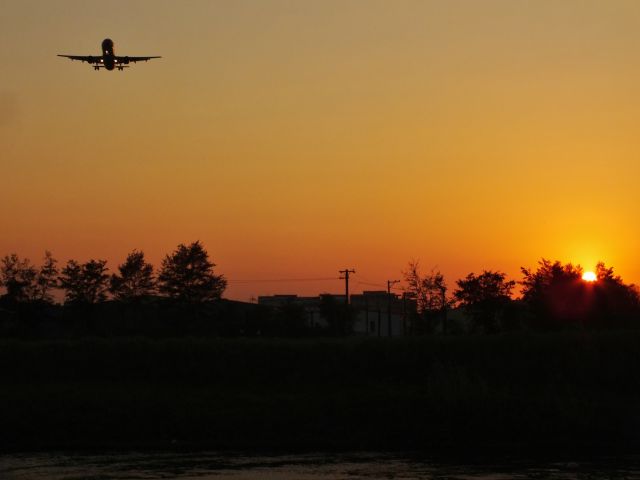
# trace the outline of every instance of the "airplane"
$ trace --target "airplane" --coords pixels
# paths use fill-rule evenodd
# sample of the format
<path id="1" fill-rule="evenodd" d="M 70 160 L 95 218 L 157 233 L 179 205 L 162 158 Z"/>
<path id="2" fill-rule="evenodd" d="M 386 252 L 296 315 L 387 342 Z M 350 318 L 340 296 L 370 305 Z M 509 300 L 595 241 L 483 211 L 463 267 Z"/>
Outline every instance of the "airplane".
<path id="1" fill-rule="evenodd" d="M 110 71 L 116 68 L 121 71 L 129 67 L 129 62 L 149 61 L 147 60 L 163 57 L 157 56 L 138 57 L 130 56 L 116 56 L 114 52 L 114 44 L 112 40 L 108 38 L 103 40 L 101 45 L 103 55 L 97 56 L 57 55 L 60 57 L 64 57 L 73 60 L 79 60 L 93 65 L 93 67 L 96 71 L 102 68 Z"/>

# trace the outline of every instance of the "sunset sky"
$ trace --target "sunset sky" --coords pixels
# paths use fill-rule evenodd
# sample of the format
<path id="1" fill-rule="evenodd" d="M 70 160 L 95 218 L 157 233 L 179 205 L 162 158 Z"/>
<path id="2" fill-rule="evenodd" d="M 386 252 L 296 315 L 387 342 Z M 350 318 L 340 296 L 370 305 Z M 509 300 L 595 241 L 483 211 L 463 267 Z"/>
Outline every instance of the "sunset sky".
<path id="1" fill-rule="evenodd" d="M 225 296 L 244 300 L 261 294 L 342 292 L 337 270 L 354 267 L 353 290 L 372 289 L 400 276 L 410 259 L 419 259 L 425 270 L 438 267 L 450 283 L 472 271 L 497 268 L 519 281 L 519 266 L 533 267 L 542 256 L 593 268 L 599 259 L 616 268 L 626 281 L 640 284 L 640 1 L 328 1 L 195 1 L 68 1 L 2 0 L 0 19 L 0 214 L 0 255 L 14 252 L 38 262 L 46 248 L 60 260 L 106 258 L 113 270 L 132 249 L 142 249 L 155 265 L 179 243 L 201 240 L 230 284 Z M 114 39 L 116 55 L 163 55 L 122 72 L 94 71 L 89 65 L 60 58 L 55 54 L 98 55 L 105 37 Z M 257 282 L 255 280 L 332 278 L 336 280 Z"/>

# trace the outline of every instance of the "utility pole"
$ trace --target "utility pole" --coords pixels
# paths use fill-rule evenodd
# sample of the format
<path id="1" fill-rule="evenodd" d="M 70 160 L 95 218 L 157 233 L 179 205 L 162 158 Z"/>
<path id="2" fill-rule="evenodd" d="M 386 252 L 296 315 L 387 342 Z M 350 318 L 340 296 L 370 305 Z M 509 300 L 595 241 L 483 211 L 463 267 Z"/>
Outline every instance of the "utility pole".
<path id="1" fill-rule="evenodd" d="M 355 269 L 347 269 L 339 271 L 339 273 L 343 275 L 339 278 L 345 280 L 345 295 L 346 297 L 345 302 L 348 306 L 350 302 L 349 297 L 349 277 L 350 273 L 356 273 Z"/>
<path id="2" fill-rule="evenodd" d="M 400 282 L 400 280 L 387 280 L 388 306 L 388 313 L 387 317 L 388 321 L 388 336 L 390 337 L 392 336 L 391 315 L 391 287 L 395 284 Z"/>

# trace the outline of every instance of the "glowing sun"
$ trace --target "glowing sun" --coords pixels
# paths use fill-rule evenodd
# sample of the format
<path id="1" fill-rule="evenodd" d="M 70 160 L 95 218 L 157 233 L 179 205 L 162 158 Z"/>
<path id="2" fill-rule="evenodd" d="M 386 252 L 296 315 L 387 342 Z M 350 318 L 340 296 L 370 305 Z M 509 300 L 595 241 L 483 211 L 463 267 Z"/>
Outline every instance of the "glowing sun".
<path id="1" fill-rule="evenodd" d="M 582 278 L 584 281 L 589 282 L 595 282 L 597 279 L 597 277 L 595 273 L 591 271 L 587 271 L 583 273 Z"/>

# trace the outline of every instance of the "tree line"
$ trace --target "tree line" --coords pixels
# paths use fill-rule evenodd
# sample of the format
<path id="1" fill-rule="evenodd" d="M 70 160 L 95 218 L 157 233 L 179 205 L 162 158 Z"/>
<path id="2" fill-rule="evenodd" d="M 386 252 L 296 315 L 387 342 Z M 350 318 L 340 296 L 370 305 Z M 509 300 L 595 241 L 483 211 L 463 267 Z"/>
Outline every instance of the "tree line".
<path id="1" fill-rule="evenodd" d="M 508 280 L 506 274 L 500 271 L 484 270 L 479 274 L 471 273 L 455 282 L 457 286 L 450 295 L 443 275 L 437 270 L 423 274 L 417 261 L 412 261 L 404 274 L 407 285 L 407 295 L 416 300 L 417 309 L 412 326 L 415 333 L 429 333 L 438 330 L 446 333 L 450 329 L 447 323 L 447 313 L 453 306 L 462 309 L 470 319 L 470 331 L 489 333 L 526 328 L 541 330 L 557 330 L 569 328 L 620 328 L 640 326 L 640 292 L 637 286 L 625 283 L 620 276 L 614 273 L 614 269 L 601 262 L 596 266 L 595 281 L 589 282 L 583 280 L 583 269 L 578 265 L 541 259 L 535 269 L 521 267 L 522 281 Z M 514 298 L 514 289 L 520 285 L 520 295 Z"/>
<path id="2" fill-rule="evenodd" d="M 200 242 L 196 241 L 188 245 L 181 244 L 170 254 L 166 255 L 156 276 L 153 265 L 147 262 L 142 251 L 135 250 L 129 253 L 124 263 L 119 265 L 116 273 L 109 275 L 106 260 L 92 259 L 84 263 L 72 259 L 61 269 L 57 261 L 48 250 L 40 267 L 35 266 L 27 259 L 22 259 L 16 254 L 6 255 L 0 261 L 0 284 L 6 291 L 2 299 L 4 305 L 24 303 L 54 304 L 54 289 L 64 290 L 66 305 L 80 304 L 91 305 L 106 301 L 110 294 L 116 301 L 133 302 L 147 296 L 159 294 L 183 303 L 194 303 L 219 299 L 226 288 L 227 282 L 223 275 L 216 275 L 214 271 L 215 264 L 209 259 L 208 253 Z"/>
<path id="3" fill-rule="evenodd" d="M 71 259 L 61 268 L 50 252 L 46 252 L 41 265 L 37 266 L 16 254 L 6 255 L 0 259 L 0 285 L 6 292 L 0 298 L 0 326 L 8 311 L 16 323 L 23 325 L 42 323 L 43 318 L 57 318 L 59 323 L 82 322 L 83 333 L 100 330 L 90 323 L 101 317 L 106 325 L 115 317 L 136 325 L 124 327 L 104 326 L 102 331 L 133 331 L 143 335 L 163 324 L 167 333 L 289 336 L 332 335 L 342 336 L 352 333 L 356 311 L 329 295 L 321 296 L 320 313 L 328 325 L 324 330 L 309 326 L 307 311 L 299 304 L 284 305 L 276 310 L 220 300 L 228 282 L 224 276 L 216 274 L 215 267 L 203 245 L 198 241 L 188 244 L 181 244 L 163 259 L 157 272 L 140 250 L 133 250 L 111 275 L 104 260 L 94 258 L 84 263 Z M 595 282 L 585 282 L 582 278 L 583 270 L 580 266 L 542 259 L 535 269 L 521 268 L 521 281 L 509 280 L 504 272 L 489 270 L 473 273 L 455 281 L 455 288 L 449 289 L 443 274 L 436 270 L 423 274 L 417 261 L 411 261 L 404 273 L 405 297 L 413 307 L 406 309 L 405 333 L 411 335 L 442 333 L 492 333 L 519 329 L 554 330 L 573 328 L 634 328 L 640 325 L 640 294 L 637 287 L 624 281 L 602 262 L 597 265 Z M 459 319 L 452 318 L 453 309 L 464 312 L 467 325 L 461 327 Z M 64 291 L 64 306 L 56 305 L 55 290 Z M 153 306 L 142 300 L 155 299 Z"/>

